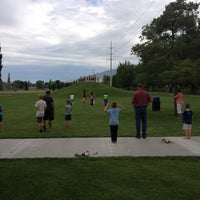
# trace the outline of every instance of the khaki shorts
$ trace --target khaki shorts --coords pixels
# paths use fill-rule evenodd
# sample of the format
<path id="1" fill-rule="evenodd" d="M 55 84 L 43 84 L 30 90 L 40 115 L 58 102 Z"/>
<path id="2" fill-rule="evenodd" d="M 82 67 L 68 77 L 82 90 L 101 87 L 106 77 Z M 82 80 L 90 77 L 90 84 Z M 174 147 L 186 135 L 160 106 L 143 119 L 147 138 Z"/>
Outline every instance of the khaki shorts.
<path id="1" fill-rule="evenodd" d="M 182 114 L 182 104 L 177 104 L 177 112 L 178 114 Z"/>
<path id="2" fill-rule="evenodd" d="M 183 130 L 191 130 L 192 128 L 192 124 L 188 124 L 184 123 L 183 126 Z"/>

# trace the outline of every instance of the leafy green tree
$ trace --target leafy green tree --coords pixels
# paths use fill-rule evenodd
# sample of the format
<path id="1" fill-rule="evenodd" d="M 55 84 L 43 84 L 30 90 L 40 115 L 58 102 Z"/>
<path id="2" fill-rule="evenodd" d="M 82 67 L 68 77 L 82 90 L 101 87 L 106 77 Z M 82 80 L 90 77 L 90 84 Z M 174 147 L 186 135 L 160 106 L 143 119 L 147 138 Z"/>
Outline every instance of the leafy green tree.
<path id="1" fill-rule="evenodd" d="M 141 41 L 141 44 L 137 44 L 131 48 L 131 53 L 137 55 L 141 59 L 140 66 L 141 70 L 137 74 L 136 79 L 140 79 L 144 76 L 144 80 L 142 82 L 154 88 L 159 87 L 167 83 L 171 85 L 175 86 L 178 81 L 182 83 L 185 81 L 186 86 L 186 80 L 181 81 L 179 77 L 183 74 L 181 69 L 184 60 L 188 60 L 186 63 L 192 66 L 195 61 L 200 57 L 200 52 L 198 49 L 200 44 L 200 40 L 199 36 L 200 32 L 200 20 L 198 17 L 198 10 L 199 4 L 191 2 L 187 3 L 186 0 L 178 0 L 171 3 L 165 7 L 165 10 L 161 16 L 153 20 L 150 24 L 143 27 L 142 34 L 140 37 Z M 196 74 L 200 69 L 195 67 Z M 194 76 L 194 73 L 189 75 Z"/>
<path id="2" fill-rule="evenodd" d="M 117 70 L 116 76 L 115 78 L 116 86 L 124 89 L 128 89 L 128 90 L 132 88 L 134 84 L 135 70 L 135 66 L 128 61 L 125 61 L 125 63 L 119 63 Z"/>
<path id="3" fill-rule="evenodd" d="M 40 80 L 38 80 L 35 85 L 36 87 L 36 89 L 42 89 L 46 86 L 45 85 L 44 81 Z"/>
<path id="4" fill-rule="evenodd" d="M 106 75 L 104 75 L 102 81 L 103 84 L 108 85 L 110 84 L 110 76 Z"/>
<path id="5" fill-rule="evenodd" d="M 55 81 L 56 87 L 56 89 L 60 89 L 64 87 L 65 86 L 64 82 L 59 81 L 61 80 L 57 80 Z"/>
<path id="6" fill-rule="evenodd" d="M 28 90 L 30 85 L 32 84 L 28 81 L 15 80 L 12 84 L 13 88 L 17 89 Z"/>

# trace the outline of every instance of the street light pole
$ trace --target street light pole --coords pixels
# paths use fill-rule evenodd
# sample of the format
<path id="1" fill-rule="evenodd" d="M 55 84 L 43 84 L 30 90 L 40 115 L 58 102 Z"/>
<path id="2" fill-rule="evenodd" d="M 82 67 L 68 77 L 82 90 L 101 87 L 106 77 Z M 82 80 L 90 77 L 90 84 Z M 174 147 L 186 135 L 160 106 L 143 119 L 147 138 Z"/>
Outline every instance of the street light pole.
<path id="1" fill-rule="evenodd" d="M 112 42 L 111 40 L 110 53 L 110 85 L 112 88 Z"/>

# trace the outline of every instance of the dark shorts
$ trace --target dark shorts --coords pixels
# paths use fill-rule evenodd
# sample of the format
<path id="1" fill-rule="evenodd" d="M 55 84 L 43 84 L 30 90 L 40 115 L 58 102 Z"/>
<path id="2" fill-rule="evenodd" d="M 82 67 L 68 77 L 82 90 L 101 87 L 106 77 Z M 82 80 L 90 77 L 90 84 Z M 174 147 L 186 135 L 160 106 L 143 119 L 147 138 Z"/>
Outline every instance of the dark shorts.
<path id="1" fill-rule="evenodd" d="M 53 110 L 45 110 L 44 120 L 54 120 L 54 115 Z"/>
<path id="2" fill-rule="evenodd" d="M 67 121 L 71 120 L 71 115 L 65 115 L 65 120 Z"/>
<path id="3" fill-rule="evenodd" d="M 0 122 L 4 121 L 3 120 L 3 118 L 1 114 L 0 116 Z"/>
<path id="4" fill-rule="evenodd" d="M 37 122 L 40 123 L 44 120 L 43 117 L 37 117 Z"/>

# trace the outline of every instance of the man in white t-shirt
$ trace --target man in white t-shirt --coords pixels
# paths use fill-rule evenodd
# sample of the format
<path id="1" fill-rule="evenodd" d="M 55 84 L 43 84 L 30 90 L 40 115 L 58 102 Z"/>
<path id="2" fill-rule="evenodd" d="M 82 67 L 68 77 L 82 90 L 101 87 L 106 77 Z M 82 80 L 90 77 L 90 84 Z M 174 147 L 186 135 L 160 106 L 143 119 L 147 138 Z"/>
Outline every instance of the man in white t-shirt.
<path id="1" fill-rule="evenodd" d="M 71 107 L 73 105 L 75 96 L 72 92 L 70 95 L 70 99 Z"/>

